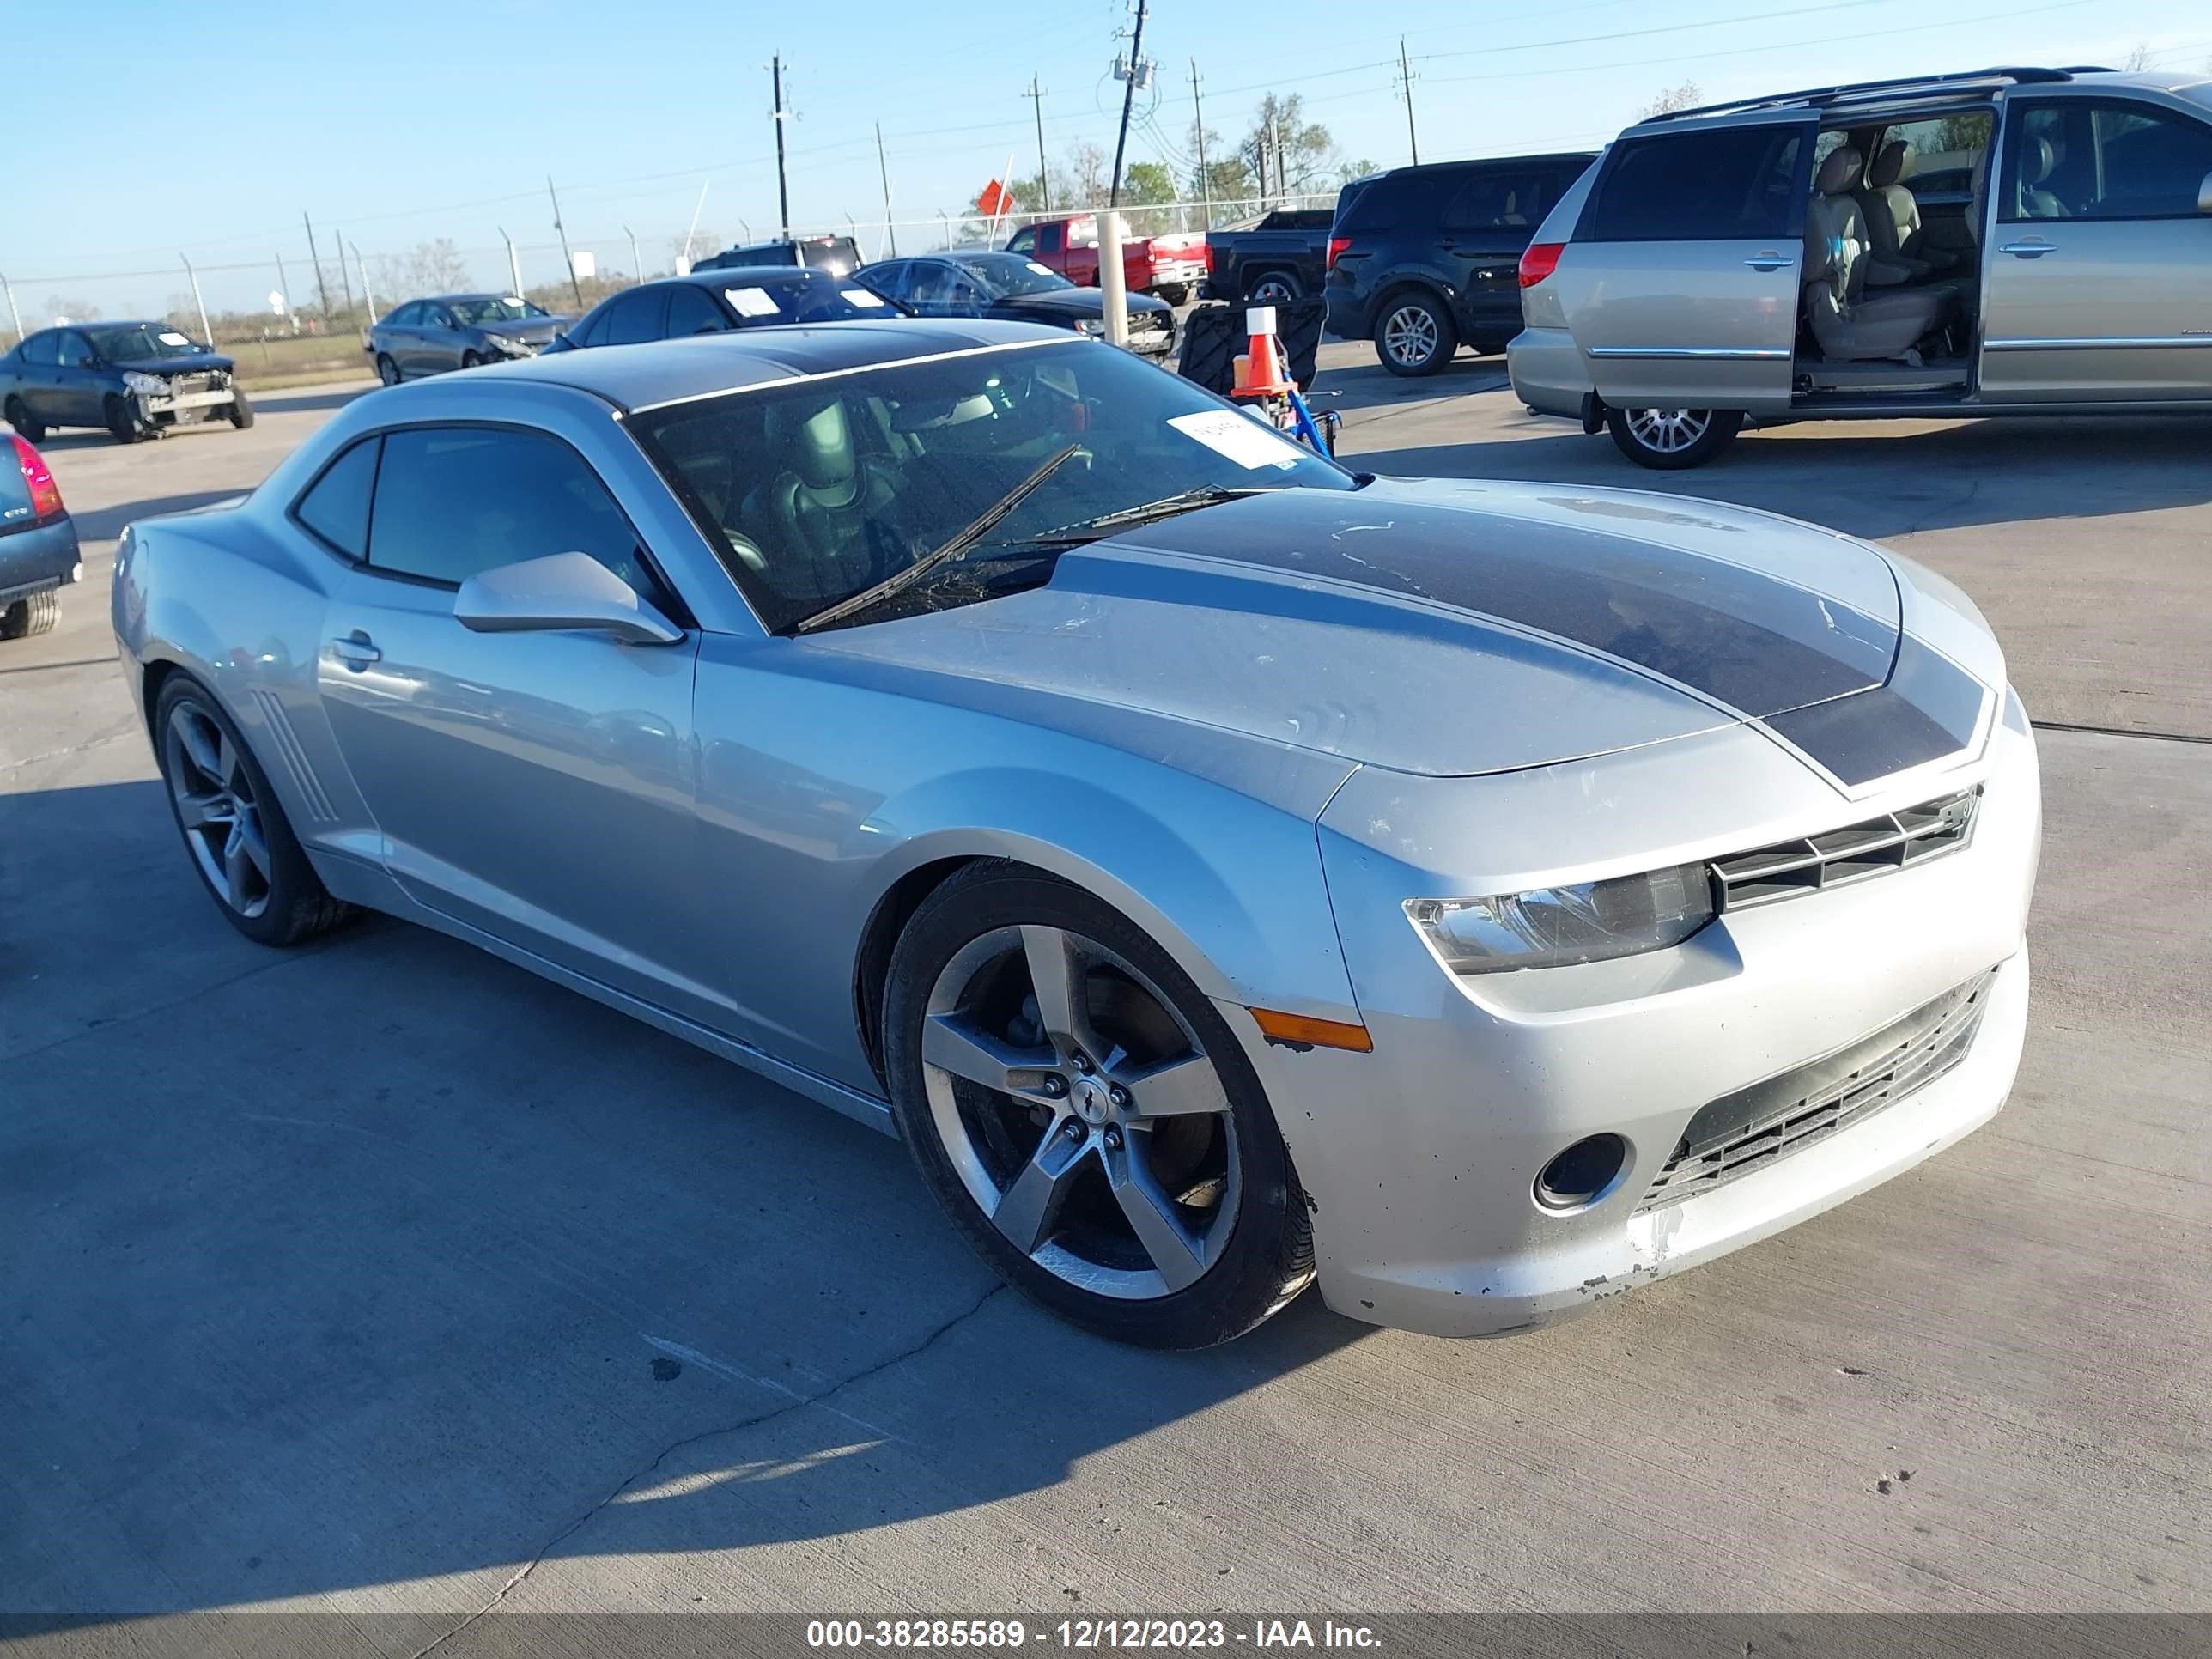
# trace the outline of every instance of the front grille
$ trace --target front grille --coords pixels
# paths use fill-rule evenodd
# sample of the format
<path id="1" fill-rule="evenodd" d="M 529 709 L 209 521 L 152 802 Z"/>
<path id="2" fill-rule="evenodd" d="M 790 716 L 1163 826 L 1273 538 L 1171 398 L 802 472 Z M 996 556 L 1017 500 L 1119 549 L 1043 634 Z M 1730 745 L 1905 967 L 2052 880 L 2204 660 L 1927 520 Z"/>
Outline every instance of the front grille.
<path id="1" fill-rule="evenodd" d="M 1866 879 L 1965 848 L 1971 840 L 1982 793 L 1980 787 L 1820 834 L 1756 848 L 1713 861 L 1721 908 L 1735 910 Z"/>
<path id="2" fill-rule="evenodd" d="M 1784 1074 L 1712 1101 L 1694 1115 L 1673 1153 L 1635 1208 L 1639 1212 L 1661 1208 L 1702 1194 L 1798 1152 L 1893 1104 L 1943 1075 L 1966 1055 L 1986 1009 L 1996 969 L 1990 969 L 1924 1005 L 1871 1036 Z"/>
<path id="3" fill-rule="evenodd" d="M 172 395 L 188 395 L 214 389 L 214 375 L 210 373 L 177 374 L 168 377 L 168 389 Z"/>

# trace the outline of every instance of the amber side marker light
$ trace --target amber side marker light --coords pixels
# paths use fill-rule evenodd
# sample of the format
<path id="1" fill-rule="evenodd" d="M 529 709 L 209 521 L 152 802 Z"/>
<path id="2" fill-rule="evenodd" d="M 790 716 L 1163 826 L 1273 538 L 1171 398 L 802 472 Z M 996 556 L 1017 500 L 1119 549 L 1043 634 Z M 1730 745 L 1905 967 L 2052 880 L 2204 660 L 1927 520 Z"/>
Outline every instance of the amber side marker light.
<path id="1" fill-rule="evenodd" d="M 1365 1026 L 1254 1007 L 1249 1010 L 1263 1035 L 1268 1041 L 1298 1046 L 1321 1047 L 1364 1053 L 1372 1052 L 1373 1042 Z"/>

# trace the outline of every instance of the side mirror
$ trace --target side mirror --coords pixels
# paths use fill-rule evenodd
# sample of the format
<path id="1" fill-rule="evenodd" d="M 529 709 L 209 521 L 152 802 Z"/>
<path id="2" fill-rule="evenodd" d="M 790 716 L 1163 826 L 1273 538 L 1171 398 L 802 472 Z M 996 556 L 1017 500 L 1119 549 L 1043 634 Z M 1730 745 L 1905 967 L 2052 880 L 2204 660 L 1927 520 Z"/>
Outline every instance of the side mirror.
<path id="1" fill-rule="evenodd" d="M 2197 210 L 2200 213 L 2212 214 L 2212 173 L 2209 173 L 2200 183 L 2197 198 Z"/>
<path id="2" fill-rule="evenodd" d="M 77 365 L 80 368 L 91 369 L 99 367 L 100 360 L 96 355 L 88 354 L 80 357 Z"/>
<path id="3" fill-rule="evenodd" d="M 584 629 L 604 632 L 627 644 L 674 644 L 684 639 L 682 631 L 605 567 L 580 551 L 570 551 L 495 568 L 467 579 L 459 588 L 453 610 L 457 620 L 473 631 L 487 633 Z"/>

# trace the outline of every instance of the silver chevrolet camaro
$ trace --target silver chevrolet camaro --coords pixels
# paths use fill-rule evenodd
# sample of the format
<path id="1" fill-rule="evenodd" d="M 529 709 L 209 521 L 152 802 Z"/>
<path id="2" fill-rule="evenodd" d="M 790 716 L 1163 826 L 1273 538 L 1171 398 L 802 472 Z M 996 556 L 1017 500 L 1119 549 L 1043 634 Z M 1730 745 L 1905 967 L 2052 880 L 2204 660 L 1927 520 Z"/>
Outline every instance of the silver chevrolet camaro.
<path id="1" fill-rule="evenodd" d="M 1862 542 L 1761 513 L 1616 489 L 1377 479 L 1343 471 L 1192 386 L 1109 346 L 1018 324 L 911 320 L 768 331 L 553 356 L 376 392 L 352 403 L 240 504 L 138 522 L 118 549 L 113 621 L 191 865 L 231 922 L 264 945 L 295 945 L 362 905 L 460 937 L 903 1139 L 951 1220 L 1012 1284 L 1092 1330 L 1158 1346 L 1211 1344 L 1251 1328 L 1317 1279 L 1328 1305 L 1356 1319 L 1453 1336 L 1522 1330 L 1776 1232 L 1911 1166 L 1990 1117 L 2012 1085 L 2029 1000 L 2024 927 L 2039 854 L 2039 781 L 2031 728 L 1975 606 L 1946 580 Z"/>

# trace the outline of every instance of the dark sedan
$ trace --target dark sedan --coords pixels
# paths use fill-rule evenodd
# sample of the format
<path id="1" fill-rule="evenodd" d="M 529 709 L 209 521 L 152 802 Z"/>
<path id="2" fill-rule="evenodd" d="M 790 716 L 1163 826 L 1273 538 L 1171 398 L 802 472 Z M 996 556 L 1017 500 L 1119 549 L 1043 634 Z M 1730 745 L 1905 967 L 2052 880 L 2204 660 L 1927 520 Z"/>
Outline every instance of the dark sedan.
<path id="1" fill-rule="evenodd" d="M 131 321 L 61 326 L 31 333 L 0 360 L 0 416 L 33 444 L 58 427 L 106 428 L 118 441 L 130 443 L 175 428 L 225 418 L 240 428 L 252 423 L 252 406 L 233 384 L 234 361 L 162 321 Z"/>
<path id="2" fill-rule="evenodd" d="M 406 379 L 537 355 L 570 320 L 522 298 L 492 294 L 438 296 L 402 303 L 372 327 L 365 349 L 382 381 L 388 386 Z"/>
<path id="3" fill-rule="evenodd" d="M 862 268 L 855 276 L 877 291 L 908 306 L 921 316 L 979 317 L 1048 324 L 1098 336 L 1105 332 L 1104 295 L 1101 289 L 1079 287 L 1042 264 L 1019 254 L 996 250 L 951 250 L 945 252 L 882 261 Z M 1129 349 L 1149 358 L 1165 359 L 1172 350 L 1176 332 L 1172 308 L 1166 302 L 1148 295 L 1128 294 Z"/>
<path id="4" fill-rule="evenodd" d="M 857 280 L 806 267 L 770 266 L 750 268 L 718 268 L 638 285 L 608 298 L 550 343 L 550 350 L 635 343 L 760 326 L 824 324 L 903 313 Z"/>

